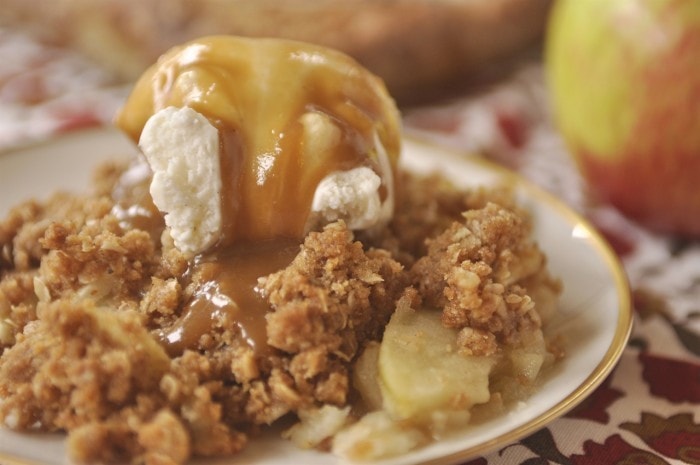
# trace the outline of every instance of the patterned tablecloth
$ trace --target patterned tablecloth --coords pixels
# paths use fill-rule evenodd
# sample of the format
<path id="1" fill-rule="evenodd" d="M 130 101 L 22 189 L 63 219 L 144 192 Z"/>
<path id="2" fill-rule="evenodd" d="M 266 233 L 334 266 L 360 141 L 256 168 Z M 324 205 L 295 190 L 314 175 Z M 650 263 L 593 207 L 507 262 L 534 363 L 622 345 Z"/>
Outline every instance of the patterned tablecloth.
<path id="1" fill-rule="evenodd" d="M 700 464 L 700 242 L 682 241 L 652 233 L 623 218 L 613 208 L 592 202 L 560 138 L 552 128 L 541 64 L 532 62 L 508 79 L 481 92 L 404 112 L 406 131 L 419 133 L 437 143 L 492 159 L 511 168 L 550 191 L 591 220 L 609 240 L 623 262 L 631 284 L 635 311 L 635 323 L 632 338 L 615 370 L 591 396 L 564 417 L 520 441 L 468 462 L 469 465 L 520 464 L 598 465 L 603 464 Z M 68 51 L 42 46 L 22 34 L 0 29 L 0 152 L 63 132 L 94 125 L 107 124 L 129 90 L 127 86 L 117 84 L 97 67 Z"/>

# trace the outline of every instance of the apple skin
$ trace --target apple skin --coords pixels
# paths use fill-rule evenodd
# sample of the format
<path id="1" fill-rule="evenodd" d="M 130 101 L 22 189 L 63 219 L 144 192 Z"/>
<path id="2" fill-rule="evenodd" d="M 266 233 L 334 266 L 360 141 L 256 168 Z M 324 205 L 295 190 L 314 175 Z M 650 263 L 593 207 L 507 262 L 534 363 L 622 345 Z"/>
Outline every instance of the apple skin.
<path id="1" fill-rule="evenodd" d="M 547 29 L 545 57 L 545 67 L 552 100 L 554 119 L 593 194 L 617 207 L 621 212 L 653 229 L 689 237 L 700 237 L 700 0 L 559 0 L 553 7 Z"/>

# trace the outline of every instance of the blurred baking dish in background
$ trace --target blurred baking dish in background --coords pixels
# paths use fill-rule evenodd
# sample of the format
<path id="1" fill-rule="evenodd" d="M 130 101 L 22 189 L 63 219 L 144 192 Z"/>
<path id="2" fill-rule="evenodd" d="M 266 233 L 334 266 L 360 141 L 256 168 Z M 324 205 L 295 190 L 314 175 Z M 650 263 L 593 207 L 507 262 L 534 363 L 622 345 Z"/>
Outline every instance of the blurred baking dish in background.
<path id="1" fill-rule="evenodd" d="M 0 15 L 0 25 L 29 31 L 44 41 L 79 50 L 126 81 L 132 81 L 163 52 L 174 45 L 204 35 L 221 33 L 257 37 L 283 37 L 321 44 L 344 51 L 384 79 L 392 95 L 401 105 L 423 101 L 444 93 L 448 89 L 483 80 L 503 70 L 538 43 L 543 31 L 551 0 L 400 0 L 386 1 L 364 0 L 340 1 L 328 0 L 127 0 L 4 0 Z"/>

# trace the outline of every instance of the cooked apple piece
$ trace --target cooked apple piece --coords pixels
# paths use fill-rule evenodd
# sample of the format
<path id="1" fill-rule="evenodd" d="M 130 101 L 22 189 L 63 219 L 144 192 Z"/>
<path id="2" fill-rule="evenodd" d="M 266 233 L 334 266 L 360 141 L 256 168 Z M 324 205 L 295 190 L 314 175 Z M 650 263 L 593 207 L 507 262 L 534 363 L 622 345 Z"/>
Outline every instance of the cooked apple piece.
<path id="1" fill-rule="evenodd" d="M 543 334 L 540 330 L 522 334 L 522 340 L 520 345 L 510 350 L 508 354 L 508 358 L 512 365 L 512 370 L 515 377 L 523 384 L 530 384 L 534 383 L 542 368 L 546 361 L 548 353 L 546 349 L 546 345 Z"/>
<path id="2" fill-rule="evenodd" d="M 364 406 L 368 411 L 380 410 L 383 405 L 383 400 L 378 375 L 379 370 L 378 365 L 380 346 L 378 342 L 371 341 L 366 347 L 355 363 L 353 370 L 353 385 L 358 391 L 362 398 Z"/>
<path id="3" fill-rule="evenodd" d="M 384 407 L 396 418 L 428 421 L 436 411 L 466 410 L 475 404 L 489 401 L 489 375 L 496 362 L 496 357 L 471 356 L 460 353 L 455 343 L 457 331 L 442 325 L 439 312 L 427 310 L 416 311 L 406 307 L 399 307 L 387 325 L 381 345 L 378 360 L 380 383 L 384 400 Z"/>
<path id="4" fill-rule="evenodd" d="M 414 449 L 429 442 L 430 438 L 425 429 L 401 422 L 397 422 L 385 411 L 379 410 L 361 417 L 359 421 L 340 431 L 334 438 L 332 444 L 332 452 L 336 455 L 345 459 L 361 461 L 375 460 L 392 457 Z"/>

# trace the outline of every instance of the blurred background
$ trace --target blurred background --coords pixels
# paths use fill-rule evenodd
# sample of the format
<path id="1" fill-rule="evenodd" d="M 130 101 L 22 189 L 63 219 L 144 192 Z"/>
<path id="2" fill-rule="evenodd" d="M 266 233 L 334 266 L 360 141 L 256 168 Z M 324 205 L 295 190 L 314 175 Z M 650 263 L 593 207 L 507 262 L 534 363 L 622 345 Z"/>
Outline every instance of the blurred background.
<path id="1" fill-rule="evenodd" d="M 485 79 L 510 64 L 515 57 L 536 46 L 541 38 L 551 0 L 431 1 L 401 0 L 356 0 L 346 1 L 324 0 L 30 0 L 3 0 L 0 23 L 12 28 L 21 28 L 46 43 L 68 47 L 78 51 L 122 80 L 133 80 L 162 53 L 172 46 L 200 36 L 214 34 L 231 34 L 255 37 L 273 36 L 313 42 L 342 50 L 382 77 L 397 100 L 403 104 L 426 100 L 450 88 Z"/>

